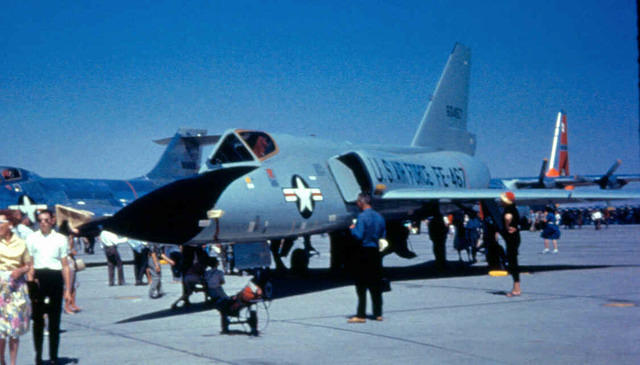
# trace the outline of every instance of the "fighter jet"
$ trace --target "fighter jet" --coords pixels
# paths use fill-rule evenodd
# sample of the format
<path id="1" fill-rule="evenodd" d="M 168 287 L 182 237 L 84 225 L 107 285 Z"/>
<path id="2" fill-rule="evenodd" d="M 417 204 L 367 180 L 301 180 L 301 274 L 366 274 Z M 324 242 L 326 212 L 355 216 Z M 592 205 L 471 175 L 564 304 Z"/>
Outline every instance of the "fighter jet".
<path id="1" fill-rule="evenodd" d="M 417 220 L 483 201 L 492 205 L 505 190 L 489 188 L 490 174 L 486 165 L 474 156 L 476 136 L 467 131 L 467 112 L 470 68 L 470 51 L 465 45 L 455 44 L 427 109 L 410 145 L 400 146 L 360 145 L 253 130 L 233 129 L 224 132 L 198 175 L 170 183 L 134 201 L 109 218 L 95 223 L 125 236 L 151 241 L 193 245 L 207 243 L 277 242 L 301 236 L 328 233 L 331 239 L 332 267 L 341 263 L 340 252 L 349 234 L 348 228 L 359 213 L 355 203 L 359 192 L 371 193 L 373 207 L 385 217 L 387 224 L 387 238 L 394 250 L 403 256 L 411 256 L 406 247 L 408 232 L 403 223 L 408 220 Z M 563 202 L 596 199 L 627 199 L 640 197 L 640 193 L 591 191 L 537 190 L 530 189 L 515 192 L 517 204 Z"/>
<path id="2" fill-rule="evenodd" d="M 16 167 L 0 166 L 0 206 L 4 208 L 17 209 L 28 215 L 31 220 L 35 221 L 34 215 L 37 209 L 55 209 L 55 205 L 88 212 L 99 216 L 112 214 L 130 202 L 172 181 L 198 174 L 201 165 L 202 145 L 216 143 L 218 136 L 206 136 L 207 130 L 181 129 L 172 138 L 157 140 L 156 143 L 167 146 L 161 158 L 153 169 L 145 175 L 128 180 L 49 178 L 42 177 L 31 171 Z"/>
<path id="3" fill-rule="evenodd" d="M 551 152 L 549 159 L 543 159 L 540 171 L 538 177 L 529 177 L 494 179 L 491 183 L 493 187 L 503 187 L 511 189 L 527 189 L 532 188 L 536 189 L 540 188 L 549 189 L 563 189 L 570 190 L 580 186 L 598 186 L 602 189 L 619 189 L 631 182 L 640 181 L 640 174 L 614 175 L 614 173 L 621 164 L 621 160 L 616 160 L 606 173 L 602 175 L 580 175 L 570 176 L 569 167 L 568 136 L 568 125 L 566 112 L 560 111 L 557 116 Z M 558 164 L 556 168 L 555 162 L 556 152 L 558 156 Z M 560 150 L 557 152 L 558 140 L 560 143 Z"/>

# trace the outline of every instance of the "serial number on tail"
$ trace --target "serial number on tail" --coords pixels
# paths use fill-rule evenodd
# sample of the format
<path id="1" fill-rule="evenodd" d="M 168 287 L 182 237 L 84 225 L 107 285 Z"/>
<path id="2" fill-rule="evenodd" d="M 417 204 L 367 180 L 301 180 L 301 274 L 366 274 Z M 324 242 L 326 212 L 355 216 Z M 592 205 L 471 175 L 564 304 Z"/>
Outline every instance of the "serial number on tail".
<path id="1" fill-rule="evenodd" d="M 446 108 L 446 112 L 448 117 L 459 119 L 462 119 L 463 111 L 461 108 L 449 105 L 447 105 Z"/>

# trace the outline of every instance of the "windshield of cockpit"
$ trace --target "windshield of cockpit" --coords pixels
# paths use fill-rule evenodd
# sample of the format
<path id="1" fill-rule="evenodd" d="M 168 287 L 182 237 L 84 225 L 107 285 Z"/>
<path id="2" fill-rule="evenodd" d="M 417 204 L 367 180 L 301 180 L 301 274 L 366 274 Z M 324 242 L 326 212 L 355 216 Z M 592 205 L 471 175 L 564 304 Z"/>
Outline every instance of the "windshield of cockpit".
<path id="1" fill-rule="evenodd" d="M 8 182 L 18 180 L 22 179 L 21 178 L 21 174 L 19 170 L 15 168 L 2 168 L 2 170 L 1 174 L 4 181 Z"/>
<path id="2" fill-rule="evenodd" d="M 236 131 L 236 133 L 229 133 L 219 144 L 219 146 L 209 162 L 214 165 L 230 163 L 245 162 L 257 160 L 262 161 L 277 153 L 277 147 L 271 137 L 267 133 L 256 131 Z"/>

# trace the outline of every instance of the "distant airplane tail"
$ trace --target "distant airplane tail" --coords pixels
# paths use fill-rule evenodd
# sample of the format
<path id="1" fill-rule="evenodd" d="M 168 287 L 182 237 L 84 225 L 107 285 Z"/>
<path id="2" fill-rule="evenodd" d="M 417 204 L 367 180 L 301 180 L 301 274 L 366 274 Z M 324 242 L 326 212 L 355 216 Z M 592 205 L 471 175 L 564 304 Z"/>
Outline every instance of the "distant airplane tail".
<path id="1" fill-rule="evenodd" d="M 550 159 L 549 169 L 546 174 L 547 177 L 568 176 L 570 175 L 569 168 L 568 143 L 568 130 L 567 117 L 565 111 L 560 111 L 557 117 Z M 558 169 L 554 168 L 554 164 L 558 139 L 560 140 L 560 149 L 558 155 Z"/>
<path id="2" fill-rule="evenodd" d="M 153 142 L 163 145 L 168 145 L 156 166 L 145 177 L 152 179 L 171 179 L 171 180 L 189 177 L 199 172 L 201 164 L 202 150 L 202 146 L 216 143 L 221 136 L 208 136 L 206 130 L 180 128 L 172 138 L 156 140 Z"/>
<path id="3" fill-rule="evenodd" d="M 471 54 L 470 49 L 461 44 L 457 43 L 452 51 L 432 97 L 411 145 L 418 147 L 432 147 L 438 150 L 447 150 L 458 151 L 473 155 L 476 147 L 475 136 L 467 131 L 467 114 L 470 71 L 470 60 Z"/>
<path id="4" fill-rule="evenodd" d="M 570 176 L 569 167 L 568 144 L 568 129 L 567 118 L 566 113 L 562 112 L 561 126 L 560 145 L 559 158 L 558 169 L 561 176 Z"/>

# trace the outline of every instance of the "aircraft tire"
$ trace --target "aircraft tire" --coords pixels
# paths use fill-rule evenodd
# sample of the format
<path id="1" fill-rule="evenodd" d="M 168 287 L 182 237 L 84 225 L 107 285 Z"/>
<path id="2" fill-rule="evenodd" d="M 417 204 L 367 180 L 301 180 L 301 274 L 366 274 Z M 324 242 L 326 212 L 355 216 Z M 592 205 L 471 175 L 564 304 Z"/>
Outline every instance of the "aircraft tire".
<path id="1" fill-rule="evenodd" d="M 292 272 L 298 274 L 303 275 L 307 273 L 309 264 L 309 257 L 305 250 L 298 248 L 293 251 L 291 255 L 290 267 Z"/>

